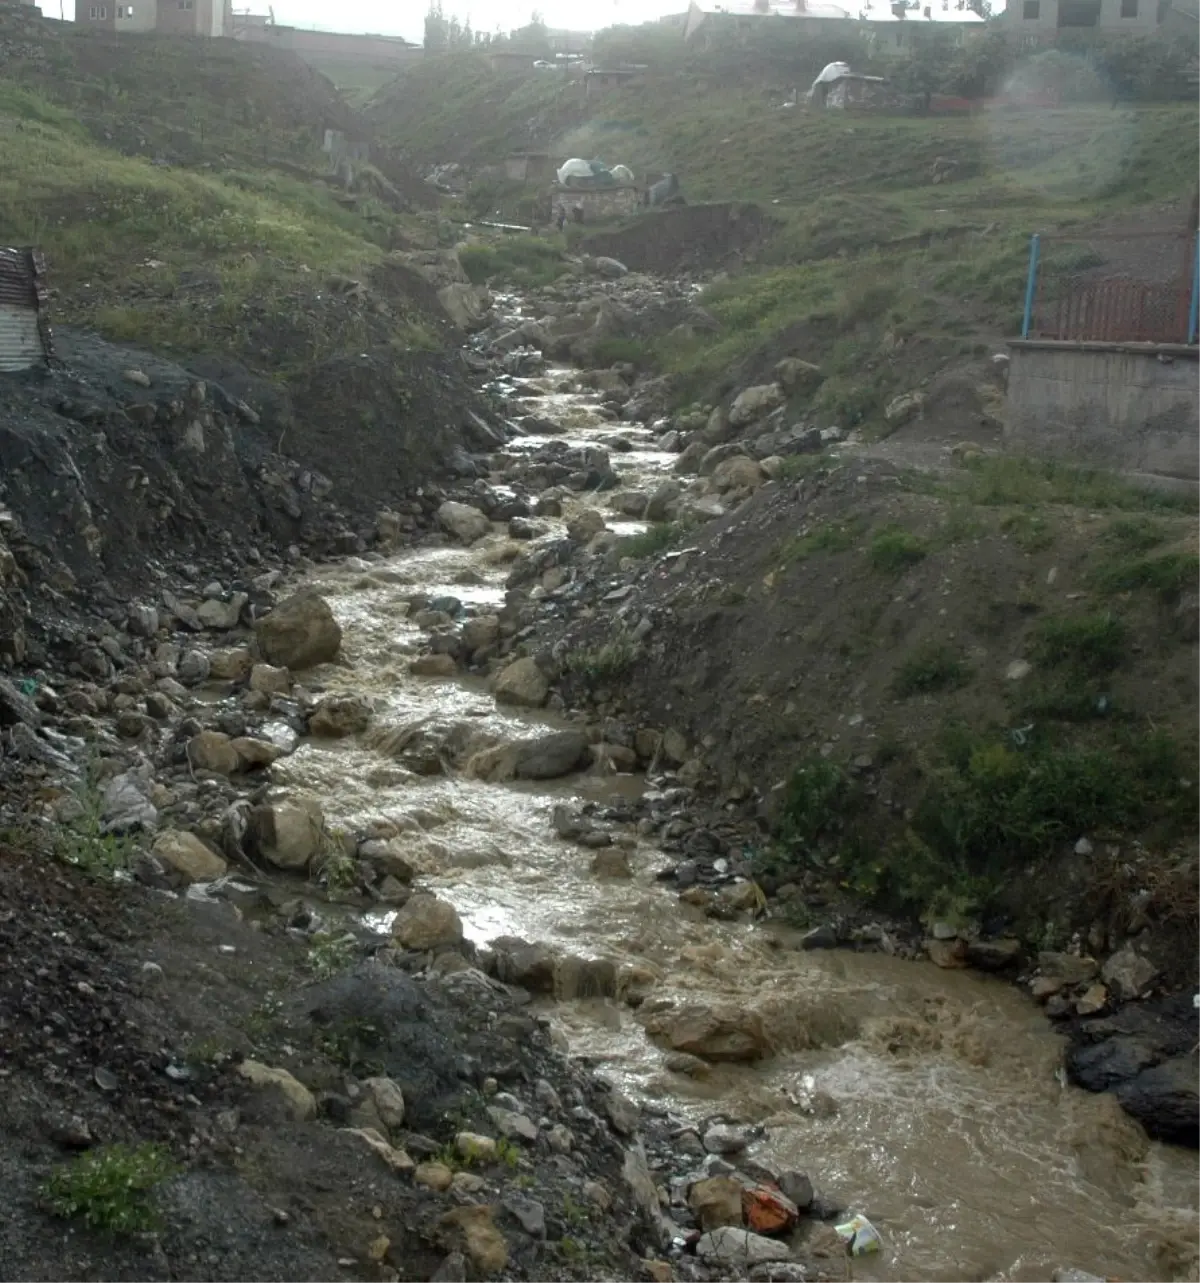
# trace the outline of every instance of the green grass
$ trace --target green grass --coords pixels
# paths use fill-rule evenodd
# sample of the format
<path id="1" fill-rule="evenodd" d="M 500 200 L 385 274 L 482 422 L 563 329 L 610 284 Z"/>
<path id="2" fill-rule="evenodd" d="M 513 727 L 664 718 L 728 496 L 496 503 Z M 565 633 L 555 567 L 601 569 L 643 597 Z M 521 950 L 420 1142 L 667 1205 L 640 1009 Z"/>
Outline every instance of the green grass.
<path id="1" fill-rule="evenodd" d="M 1127 659 L 1129 652 L 1128 632 L 1123 622 L 1110 614 L 1083 615 L 1050 617 L 1040 621 L 1033 631 L 1031 652 L 1036 662 L 1044 666 L 1068 668 L 1081 675 L 1094 676 L 1111 672 Z"/>
<path id="2" fill-rule="evenodd" d="M 925 541 L 911 532 L 897 526 L 891 526 L 878 531 L 872 538 L 868 548 L 868 558 L 873 568 L 884 574 L 898 575 L 922 561 L 928 554 L 928 546 Z"/>
<path id="3" fill-rule="evenodd" d="M 459 251 L 459 259 L 468 278 L 475 284 L 496 283 L 529 288 L 551 284 L 565 271 L 561 240 L 557 238 L 543 239 L 531 236 L 511 235 L 492 243 L 470 245 Z"/>
<path id="4" fill-rule="evenodd" d="M 1007 456 L 981 456 L 968 461 L 965 478 L 956 484 L 973 503 L 998 506 L 1036 506 L 1046 504 L 1061 504 L 1087 509 L 1120 509 L 1134 511 L 1187 512 L 1195 510 L 1195 501 L 1189 497 L 1133 486 L 1113 474 L 1050 460 Z"/>
<path id="5" fill-rule="evenodd" d="M 636 646 L 630 638 L 622 636 L 596 647 L 584 648 L 570 652 L 565 661 L 566 671 L 580 675 L 590 682 L 610 681 L 626 673 L 636 658 Z"/>
<path id="6" fill-rule="evenodd" d="M 103 787 L 90 770 L 74 791 L 78 811 L 72 820 L 60 825 L 55 832 L 53 849 L 57 859 L 94 877 L 108 879 L 127 867 L 138 849 L 137 841 L 130 836 L 105 832 L 103 796 Z"/>
<path id="7" fill-rule="evenodd" d="M 1144 516 L 1119 517 L 1108 525 L 1102 535 L 1103 541 L 1121 552 L 1129 555 L 1145 554 L 1168 540 L 1168 532 L 1160 522 Z"/>
<path id="8" fill-rule="evenodd" d="M 1172 603 L 1187 591 L 1196 591 L 1200 584 L 1200 562 L 1194 553 L 1167 553 L 1153 557 L 1132 558 L 1103 562 L 1093 569 L 1093 582 L 1097 588 L 1107 592 L 1124 592 L 1145 591 L 1153 594 L 1166 603 Z"/>
<path id="9" fill-rule="evenodd" d="M 152 1198 L 156 1188 L 178 1171 L 163 1147 L 146 1143 L 135 1148 L 114 1144 L 93 1149 L 57 1168 L 42 1189 L 52 1211 L 58 1216 L 81 1220 L 90 1228 L 114 1234 L 134 1234 L 154 1229 L 160 1220 Z"/>
<path id="10" fill-rule="evenodd" d="M 892 684 L 893 693 L 900 699 L 914 695 L 956 690 L 971 681 L 971 670 L 957 651 L 946 645 L 932 644 L 913 651 L 903 659 L 897 668 Z"/>
<path id="11" fill-rule="evenodd" d="M 784 542 L 779 551 L 780 561 L 785 565 L 791 565 L 805 560 L 814 555 L 823 553 L 832 554 L 847 551 L 854 547 L 864 532 L 865 524 L 860 518 L 852 518 L 842 523 L 828 522 L 817 525 L 813 530 Z"/>
<path id="12" fill-rule="evenodd" d="M 639 560 L 657 555 L 673 547 L 685 537 L 692 528 L 690 523 L 679 521 L 651 523 L 644 532 L 622 539 L 617 546 L 618 556 Z"/>

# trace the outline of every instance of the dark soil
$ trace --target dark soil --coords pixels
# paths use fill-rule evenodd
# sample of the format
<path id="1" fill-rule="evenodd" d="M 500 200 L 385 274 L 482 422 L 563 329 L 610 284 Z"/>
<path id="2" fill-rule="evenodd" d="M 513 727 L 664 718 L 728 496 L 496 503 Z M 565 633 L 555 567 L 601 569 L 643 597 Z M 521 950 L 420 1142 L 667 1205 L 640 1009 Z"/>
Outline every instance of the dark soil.
<path id="1" fill-rule="evenodd" d="M 489 1076 L 532 1102 L 533 1081 L 545 1077 L 568 1104 L 603 1109 L 602 1090 L 551 1052 L 546 1032 L 498 985 L 424 983 L 391 966 L 370 963 L 321 984 L 306 983 L 306 948 L 277 926 L 255 929 L 230 904 L 169 900 L 133 887 L 94 882 L 39 855 L 0 848 L 0 942 L 6 961 L 0 980 L 0 1192 L 7 1212 L 0 1233 L 0 1279 L 428 1279 L 456 1243 L 440 1219 L 456 1203 L 393 1173 L 342 1126 L 363 1125 L 345 1117 L 356 1077 L 390 1072 L 405 1091 L 410 1132 L 392 1135 L 418 1161 L 464 1128 L 492 1133 L 480 1088 Z M 545 1204 L 549 1239 L 541 1242 L 496 1216 L 511 1245 L 507 1278 L 579 1278 L 580 1263 L 556 1252 L 555 1241 L 569 1232 L 590 1268 L 630 1278 L 635 1259 L 625 1245 L 637 1219 L 618 1176 L 624 1150 L 605 1125 L 574 1116 L 569 1125 L 590 1137 L 576 1159 L 555 1158 L 532 1147 L 512 1166 L 480 1167 L 482 1202 L 516 1195 Z M 149 1141 L 165 1146 L 179 1170 L 153 1194 L 160 1227 L 150 1235 L 115 1237 L 51 1215 L 39 1190 L 52 1171 L 82 1149 Z M 294 1122 L 273 1092 L 248 1089 L 235 1070 L 245 1054 L 287 1068 L 319 1094 L 320 1121 Z M 612 1213 L 573 1214 L 583 1176 L 604 1181 L 613 1199 Z M 347 1059 L 345 1029 L 381 1031 L 362 1063 Z M 378 1262 L 369 1253 L 382 1235 L 390 1241 Z"/>
<path id="2" fill-rule="evenodd" d="M 718 203 L 690 205 L 641 214 L 633 224 L 616 231 L 596 233 L 585 237 L 581 246 L 594 255 L 614 257 L 632 270 L 664 276 L 733 270 L 754 259 L 757 251 L 768 239 L 778 225 L 757 206 L 749 203 Z"/>

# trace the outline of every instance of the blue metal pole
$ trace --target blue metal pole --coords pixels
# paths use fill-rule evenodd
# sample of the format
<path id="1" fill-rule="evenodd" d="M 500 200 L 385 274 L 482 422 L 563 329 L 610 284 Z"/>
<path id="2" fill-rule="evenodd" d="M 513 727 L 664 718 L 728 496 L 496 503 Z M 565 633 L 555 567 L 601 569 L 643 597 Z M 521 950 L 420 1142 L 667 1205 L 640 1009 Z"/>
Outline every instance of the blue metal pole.
<path id="1" fill-rule="evenodd" d="M 1026 292 L 1025 297 L 1022 330 L 1022 339 L 1028 339 L 1031 325 L 1033 305 L 1035 294 L 1040 252 L 1040 237 L 1036 233 L 1031 236 Z"/>
<path id="2" fill-rule="evenodd" d="M 1193 277 L 1189 312 L 1188 333 L 1188 344 L 1196 343 L 1200 324 L 1200 233 L 1198 233 L 1194 255 Z"/>

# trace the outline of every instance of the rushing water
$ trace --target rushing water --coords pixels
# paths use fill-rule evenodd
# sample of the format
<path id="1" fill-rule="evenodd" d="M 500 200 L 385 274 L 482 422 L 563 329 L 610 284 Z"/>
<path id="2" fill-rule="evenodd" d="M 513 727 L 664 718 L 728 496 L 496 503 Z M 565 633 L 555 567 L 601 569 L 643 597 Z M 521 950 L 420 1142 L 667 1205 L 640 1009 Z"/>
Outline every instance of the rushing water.
<path id="1" fill-rule="evenodd" d="M 857 1279 L 1045 1279 L 1060 1265 L 1127 1279 L 1195 1278 L 1197 1156 L 1149 1142 L 1112 1100 L 1062 1085 L 1060 1039 L 1022 993 L 992 978 L 874 954 L 799 951 L 781 928 L 713 922 L 652 880 L 665 858 L 629 834 L 633 881 L 600 880 L 591 874 L 589 853 L 554 836 L 549 813 L 559 801 L 632 795 L 647 786 L 639 778 L 583 775 L 550 784 L 493 784 L 458 776 L 413 777 L 395 758 L 396 733 L 427 717 L 463 726 L 483 744 L 512 739 L 554 722 L 550 716 L 497 708 L 480 680 L 410 677 L 407 662 L 422 649 L 422 633 L 407 617 L 410 594 L 452 594 L 474 608 L 501 605 L 508 541 L 499 533 L 471 548 L 441 547 L 403 553 L 384 563 L 353 563 L 312 576 L 345 627 L 344 663 L 320 674 L 327 686 L 365 693 L 376 701 L 375 726 L 357 741 L 311 742 L 275 767 L 281 783 L 319 795 L 332 822 L 357 827 L 384 818 L 410 827 L 430 885 L 454 903 L 474 941 L 515 934 L 577 956 L 612 958 L 659 996 L 734 1003 L 760 1009 L 785 1051 L 760 1065 L 716 1067 L 702 1080 L 669 1072 L 630 1008 L 610 999 L 562 1000 L 551 1007 L 565 1040 L 636 1097 L 653 1099 L 686 1117 L 718 1113 L 768 1125 L 755 1154 L 810 1172 L 818 1188 L 870 1216 L 886 1241 L 883 1255 L 853 1262 Z M 564 438 L 589 445 L 619 433 L 636 447 L 615 460 L 633 485 L 669 467 L 646 428 L 600 420 L 586 394 L 556 392 L 570 371 L 527 382 L 540 414 L 564 424 Z M 610 528 L 638 528 L 609 514 Z"/>

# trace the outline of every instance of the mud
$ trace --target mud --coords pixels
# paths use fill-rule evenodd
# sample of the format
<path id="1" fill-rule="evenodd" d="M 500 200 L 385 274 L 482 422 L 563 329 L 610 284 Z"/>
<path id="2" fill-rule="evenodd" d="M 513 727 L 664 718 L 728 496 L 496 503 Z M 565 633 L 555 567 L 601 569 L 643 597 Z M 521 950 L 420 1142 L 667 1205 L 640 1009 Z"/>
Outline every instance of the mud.
<path id="1" fill-rule="evenodd" d="M 613 257 L 633 270 L 664 277 L 732 270 L 754 260 L 760 248 L 768 241 L 778 225 L 757 206 L 749 203 L 716 203 L 691 205 L 641 214 L 633 225 L 617 231 L 593 233 L 584 238 L 583 247 L 592 254 Z"/>

